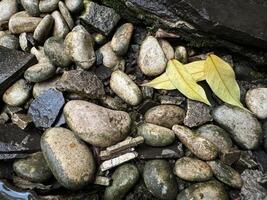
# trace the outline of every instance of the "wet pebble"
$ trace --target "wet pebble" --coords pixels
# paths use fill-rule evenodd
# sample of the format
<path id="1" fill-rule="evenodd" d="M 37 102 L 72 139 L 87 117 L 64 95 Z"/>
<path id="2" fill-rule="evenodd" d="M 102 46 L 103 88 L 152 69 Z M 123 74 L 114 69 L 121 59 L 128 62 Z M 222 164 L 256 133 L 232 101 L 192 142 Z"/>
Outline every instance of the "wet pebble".
<path id="1" fill-rule="evenodd" d="M 38 16 L 40 15 L 39 4 L 39 0 L 21 0 L 21 3 L 24 9 L 32 16 Z"/>
<path id="2" fill-rule="evenodd" d="M 27 15 L 26 11 L 22 11 L 12 15 L 12 16 L 9 21 L 9 31 L 14 34 L 19 34 L 23 32 L 34 32 L 34 31 L 42 19 L 43 18 L 35 17 L 31 17 L 28 13 Z"/>
<path id="3" fill-rule="evenodd" d="M 178 125 L 174 125 L 172 129 L 181 142 L 195 155 L 199 158 L 203 160 L 212 160 L 216 158 L 217 156 L 217 149 L 215 145 L 208 140 L 202 137 L 198 136 L 192 131 L 188 128 L 183 126 Z"/>
<path id="4" fill-rule="evenodd" d="M 43 63 L 39 63 L 35 65 L 32 66 L 26 70 L 24 74 L 24 78 L 30 82 L 41 82 L 46 80 L 50 78 L 54 75 L 56 71 L 56 67 L 49 62 L 45 62 Z"/>
<path id="5" fill-rule="evenodd" d="M 21 79 L 16 82 L 9 88 L 7 89 L 3 95 L 3 101 L 7 104 L 11 106 L 20 106 L 26 103 L 26 102 L 30 97 L 31 88 L 32 88 L 30 84 L 29 84 L 23 79 Z"/>
<path id="6" fill-rule="evenodd" d="M 74 13 L 76 13 L 83 9 L 83 0 L 65 0 L 66 8 L 67 6 L 68 10 Z"/>
<path id="7" fill-rule="evenodd" d="M 53 17 L 54 21 L 53 36 L 60 38 L 65 38 L 65 37 L 69 32 L 70 31 L 68 25 L 59 11 L 55 10 L 57 11 L 55 11 L 50 15 Z"/>
<path id="8" fill-rule="evenodd" d="M 148 123 L 157 124 L 155 125 L 163 126 L 168 128 L 172 128 L 173 125 L 178 124 L 182 124 L 185 116 L 185 111 L 181 108 L 179 106 L 171 105 L 160 105 L 149 109 L 145 114 L 145 121 Z"/>
<path id="9" fill-rule="evenodd" d="M 32 119 L 36 127 L 48 128 L 52 126 L 52 125 L 58 117 L 59 113 L 65 102 L 65 100 L 62 93 L 52 88 L 48 90 L 47 90 L 40 94 L 37 98 L 32 101 L 28 110 L 28 114 Z"/>
<path id="10" fill-rule="evenodd" d="M 150 76 L 155 76 L 159 75 L 164 72 L 165 68 L 166 68 L 167 60 L 163 51 L 157 39 L 152 36 L 148 36 L 143 42 L 140 49 L 138 60 L 138 64 L 141 70 L 145 75 Z"/>
<path id="11" fill-rule="evenodd" d="M 212 124 L 208 124 L 202 126 L 197 129 L 197 133 L 202 137 L 205 138 L 214 144 L 220 152 L 225 152 L 229 151 L 232 147 L 232 141 L 229 134 L 225 130 L 218 126 Z"/>
<path id="12" fill-rule="evenodd" d="M 188 61 L 188 56 L 186 48 L 183 46 L 177 46 L 175 49 L 175 59 L 181 62 L 181 63 L 186 64 Z"/>
<path id="13" fill-rule="evenodd" d="M 97 76 L 92 73 L 87 71 L 77 70 L 72 70 L 68 71 L 65 71 L 58 82 L 57 83 L 57 87 L 59 90 L 74 93 L 87 98 L 94 99 L 98 99 L 104 96 L 105 94 L 104 88 L 103 84 Z"/>
<path id="14" fill-rule="evenodd" d="M 137 127 L 137 134 L 144 137 L 145 143 L 152 146 L 165 146 L 169 145 L 174 142 L 175 138 L 175 135 L 172 130 L 169 129 L 164 127 L 148 123 L 144 123 Z"/>
<path id="15" fill-rule="evenodd" d="M 39 3 L 39 7 L 40 11 L 44 13 L 48 13 L 52 12 L 58 8 L 58 4 L 59 0 L 41 0 Z"/>
<path id="16" fill-rule="evenodd" d="M 167 60 L 175 59 L 174 58 L 174 50 L 173 48 L 167 40 L 165 40 L 161 39 L 160 41 L 159 39 L 159 43 L 164 53 Z"/>
<path id="17" fill-rule="evenodd" d="M 126 23 L 124 24 L 118 28 L 112 39 L 111 44 L 112 49 L 115 53 L 115 54 L 119 56 L 123 55 L 127 52 L 130 42 L 133 32 L 134 27 L 133 26 L 131 23 Z"/>
<path id="18" fill-rule="evenodd" d="M 210 167 L 211 167 L 215 177 L 222 182 L 232 187 L 237 188 L 241 188 L 243 183 L 241 177 L 239 173 L 231 167 L 217 160 L 218 161 L 209 161 L 208 163 Z"/>
<path id="19" fill-rule="evenodd" d="M 178 177 L 187 181 L 206 181 L 212 178 L 213 174 L 212 170 L 208 164 L 198 159 L 187 157 L 183 157 L 176 161 L 174 171 L 175 175 L 179 176 Z"/>
<path id="20" fill-rule="evenodd" d="M 77 25 L 79 26 L 74 27 L 72 31 L 67 35 L 64 42 L 66 49 L 66 53 L 70 56 L 71 56 L 72 61 L 74 61 L 76 65 L 84 69 L 89 69 L 94 63 L 96 58 L 95 55 L 92 42 L 93 40 L 91 36 L 85 29 L 85 28 L 80 25 Z"/>
<path id="21" fill-rule="evenodd" d="M 29 157 L 22 159 L 16 160 L 13 164 L 13 168 L 17 175 L 30 181 L 40 183 L 48 181 L 52 176 L 52 174 L 43 156 L 42 152 L 39 152 L 29 155 Z"/>
<path id="22" fill-rule="evenodd" d="M 74 100 L 67 103 L 64 108 L 64 115 L 67 123 L 70 128 L 81 138 L 85 141 L 93 145 L 101 147 L 105 147 L 113 145 L 126 138 L 130 129 L 131 119 L 128 113 L 121 111 L 117 111 L 108 109 L 89 102 L 78 100 Z"/>
<path id="23" fill-rule="evenodd" d="M 16 0 L 2 0 L 0 3 L 0 11 L 1 9 L 0 16 L 0 23 L 6 21 L 8 21 L 12 15 L 16 13 L 18 11 L 18 7 L 17 2 Z"/>
<path id="24" fill-rule="evenodd" d="M 251 89 L 246 93 L 246 97 L 245 99 L 247 107 L 252 111 L 252 113 L 256 115 L 256 117 L 260 119 L 264 119 L 267 118 L 267 88 L 254 88 L 256 89 Z"/>
<path id="25" fill-rule="evenodd" d="M 60 67 L 68 67 L 71 63 L 71 59 L 69 55 L 65 52 L 65 48 L 64 41 L 63 39 L 55 37 L 49 37 L 44 44 L 44 51 L 46 55 L 52 63 L 53 64 Z"/>
<path id="26" fill-rule="evenodd" d="M 32 34 L 27 33 L 23 32 L 25 33 L 21 33 L 19 37 L 19 44 L 21 49 L 26 52 L 30 52 L 31 49 L 35 43 L 33 38 Z"/>
<path id="27" fill-rule="evenodd" d="M 175 199 L 178 192 L 178 188 L 176 180 L 174 175 L 169 164 L 166 160 L 153 160 L 145 162 L 145 166 L 144 168 L 143 175 L 144 181 L 147 188 L 155 197 L 162 199 L 171 200 Z"/>
<path id="28" fill-rule="evenodd" d="M 252 114 L 245 110 L 236 107 L 232 107 L 224 105 L 216 108 L 213 112 L 213 117 L 216 122 L 231 134 L 232 139 L 240 146 L 243 148 L 248 149 L 254 149 L 258 147 L 262 139 L 262 131 L 260 123 L 258 121 Z"/>
<path id="29" fill-rule="evenodd" d="M 134 83 L 128 75 L 123 72 L 119 70 L 115 70 L 111 75 L 110 84 L 111 90 L 127 103 L 130 105 L 135 106 L 139 104 L 142 100 L 142 93 L 138 86 Z"/>
<path id="30" fill-rule="evenodd" d="M 187 188 L 178 194 L 177 199 L 178 200 L 202 200 L 200 199 L 207 200 L 229 200 L 227 193 L 225 190 L 224 186 L 222 184 L 215 180 L 211 180 L 213 181 L 210 181 L 202 183 L 198 183 L 191 186 Z"/>
<path id="31" fill-rule="evenodd" d="M 54 18 L 50 15 L 46 15 L 40 22 L 34 31 L 33 36 L 34 39 L 39 42 L 43 42 L 46 38 L 47 40 L 48 35 L 49 35 L 54 23 Z"/>
<path id="32" fill-rule="evenodd" d="M 33 96 L 34 98 L 38 97 L 41 93 L 51 88 L 57 89 L 56 88 L 56 84 L 58 81 L 60 77 L 56 76 L 51 79 L 41 82 L 37 83 L 34 84 L 33 91 Z"/>
<path id="33" fill-rule="evenodd" d="M 74 26 L 74 22 L 70 13 L 68 9 L 65 4 L 64 4 L 61 0 L 58 4 L 59 9 L 61 14 L 65 20 L 68 25 L 69 29 L 71 30 Z"/>
<path id="34" fill-rule="evenodd" d="M 138 181 L 139 177 L 139 172 L 136 166 L 132 164 L 124 164 L 116 169 L 114 173 L 112 175 L 112 185 L 106 188 L 104 196 L 104 200 L 122 200 L 125 196 L 136 183 Z"/>
<path id="35" fill-rule="evenodd" d="M 10 34 L 6 34 L 0 37 L 0 46 L 3 46 L 10 49 L 18 49 L 19 47 L 19 39 L 14 35 Z"/>
<path id="36" fill-rule="evenodd" d="M 95 169 L 95 162 L 92 153 L 88 147 L 83 143 L 76 138 L 73 132 L 67 129 L 63 128 L 53 128 L 46 130 L 41 139 L 41 145 L 42 151 L 47 162 L 53 174 L 60 184 L 69 189 L 78 189 L 84 186 L 93 181 L 94 177 Z"/>
<path id="37" fill-rule="evenodd" d="M 117 65 L 118 65 L 121 59 L 116 55 L 112 49 L 111 44 L 112 43 L 108 42 L 99 49 L 99 52 L 102 57 L 102 62 L 104 66 L 109 68 L 113 68 Z"/>

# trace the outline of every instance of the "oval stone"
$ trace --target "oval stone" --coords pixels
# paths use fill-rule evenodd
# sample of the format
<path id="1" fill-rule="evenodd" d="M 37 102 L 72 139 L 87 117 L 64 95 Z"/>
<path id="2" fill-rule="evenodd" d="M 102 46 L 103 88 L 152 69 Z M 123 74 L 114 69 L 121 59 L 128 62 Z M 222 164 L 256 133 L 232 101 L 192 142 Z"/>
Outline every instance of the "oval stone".
<path id="1" fill-rule="evenodd" d="M 33 182 L 41 183 L 47 181 L 53 176 L 43 156 L 42 152 L 39 152 L 29 155 L 29 157 L 21 159 L 18 160 L 13 163 L 13 168 L 17 175 L 30 181 Z"/>
<path id="2" fill-rule="evenodd" d="M 68 125 L 80 138 L 89 143 L 96 146 L 103 147 L 107 147 L 117 143 L 122 140 L 126 138 L 130 129 L 131 119 L 128 113 L 121 111 L 116 111 L 112 110 L 99 106 L 95 104 L 80 100 L 74 100 L 67 103 L 64 108 L 64 113 L 65 119 Z"/>
<path id="3" fill-rule="evenodd" d="M 173 53 L 175 53 L 173 48 L 167 40 L 165 40 L 161 39 L 160 41 L 159 39 L 159 42 L 164 53 L 167 60 L 175 59 L 174 58 L 175 54 Z"/>
<path id="4" fill-rule="evenodd" d="M 104 200 L 122 200 L 125 196 L 136 183 L 138 181 L 139 177 L 139 172 L 136 166 L 132 164 L 124 164 L 116 169 L 114 173 L 112 175 L 112 185 L 106 188 L 104 196 Z"/>
<path id="5" fill-rule="evenodd" d="M 235 107 L 223 105 L 218 107 L 213 111 L 213 117 L 216 122 L 222 127 L 230 133 L 232 138 L 240 147 L 251 150 L 252 149 L 256 149 L 259 145 L 261 143 L 262 137 L 262 130 L 261 126 L 259 122 L 252 114 L 245 110 Z"/>
<path id="6" fill-rule="evenodd" d="M 65 37 L 69 32 L 70 31 L 68 25 L 59 11 L 55 10 L 57 11 L 54 11 L 51 15 L 53 18 L 54 19 L 54 23 L 53 36 L 60 38 L 65 38 Z"/>
<path id="7" fill-rule="evenodd" d="M 59 81 L 60 77 L 56 76 L 57 77 L 53 77 L 53 78 L 39 83 L 35 83 L 34 87 L 33 88 L 33 94 L 34 98 L 35 98 L 41 94 L 43 92 L 51 88 L 56 89 L 56 83 Z"/>
<path id="8" fill-rule="evenodd" d="M 89 69 L 94 63 L 96 58 L 95 55 L 93 47 L 92 38 L 90 34 L 80 25 L 79 25 L 75 27 L 74 27 L 72 31 L 66 36 L 64 43 L 66 48 L 66 52 L 71 58 L 75 63 L 75 64 L 84 69 Z"/>
<path id="9" fill-rule="evenodd" d="M 133 26 L 131 23 L 126 23 L 124 24 L 118 28 L 112 39 L 111 44 L 111 46 L 116 55 L 120 56 L 125 54 L 127 52 L 130 42 L 133 32 L 134 27 Z"/>
<path id="10" fill-rule="evenodd" d="M 172 128 L 173 125 L 178 124 L 182 124 L 185 117 L 185 111 L 181 108 L 175 105 L 158 105 L 160 106 L 156 106 L 148 110 L 145 114 L 145 121 L 148 123 L 157 124 L 155 125 L 163 126 L 168 128 Z"/>
<path id="11" fill-rule="evenodd" d="M 188 128 L 183 126 L 178 125 L 174 125 L 172 129 L 181 142 L 195 155 L 199 158 L 203 160 L 212 160 L 216 158 L 217 156 L 217 149 L 215 145 L 208 140 L 199 136 L 198 136 L 192 131 Z"/>
<path id="12" fill-rule="evenodd" d="M 0 23 L 6 21 L 8 21 L 12 15 L 16 13 L 18 11 L 18 7 L 17 0 L 2 0 L 0 3 L 0 11 L 1 9 L 0 16 Z"/>
<path id="13" fill-rule="evenodd" d="M 177 199 L 178 200 L 229 200 L 228 196 L 225 190 L 223 185 L 219 182 L 215 180 L 211 180 L 213 181 L 210 181 L 202 183 L 198 183 L 191 186 L 187 188 L 178 194 Z"/>
<path id="14" fill-rule="evenodd" d="M 166 160 L 152 160 L 150 161 L 146 161 L 144 169 L 143 174 L 144 181 L 147 188 L 154 196 L 158 198 L 168 200 L 174 200 L 178 192 L 178 186 L 175 177 L 169 164 Z"/>
<path id="15" fill-rule="evenodd" d="M 176 161 L 175 166 L 175 173 L 178 177 L 187 181 L 206 181 L 210 179 L 213 175 L 212 171 L 209 165 L 206 163 L 198 159 L 188 157 L 184 157 Z"/>
<path id="16" fill-rule="evenodd" d="M 214 144 L 220 152 L 225 152 L 229 151 L 232 147 L 232 141 L 229 134 L 225 130 L 218 126 L 211 124 L 206 124 L 208 125 L 204 125 L 197 129 L 197 131 L 198 135 L 204 138 L 205 138 Z"/>
<path id="17" fill-rule="evenodd" d="M 73 132 L 67 129 L 63 128 L 53 128 L 46 130 L 41 139 L 41 148 L 45 158 L 53 174 L 60 184 L 69 189 L 78 189 L 93 181 L 94 177 L 95 169 L 95 162 L 92 153 L 88 147 L 83 143 L 77 139 Z"/>
<path id="18" fill-rule="evenodd" d="M 267 118 L 267 88 L 254 88 L 256 89 L 251 89 L 246 93 L 246 97 L 245 99 L 247 107 L 260 119 L 263 119 Z"/>
<path id="19" fill-rule="evenodd" d="M 110 85 L 111 88 L 115 94 L 116 94 L 127 103 L 133 106 L 138 105 L 142 100 L 142 93 L 138 86 L 132 81 L 128 75 L 118 69 L 111 74 Z"/>
<path id="20" fill-rule="evenodd" d="M 34 39 L 39 42 L 43 42 L 47 38 L 49 34 L 51 29 L 52 29 L 54 22 L 54 20 L 52 16 L 50 15 L 46 15 L 40 22 L 34 31 L 33 36 Z"/>
<path id="21" fill-rule="evenodd" d="M 159 147 L 162 146 L 166 146 L 174 142 L 175 138 L 175 135 L 173 131 L 167 128 L 160 126 L 148 123 L 144 123 L 137 127 L 137 134 L 144 137 L 144 139 L 145 143 L 151 146 Z"/>
<path id="22" fill-rule="evenodd" d="M 109 42 L 107 43 L 100 48 L 99 51 L 102 57 L 102 61 L 104 66 L 109 68 L 113 68 L 120 63 L 121 59 L 115 54 L 111 46 L 111 42 Z"/>
<path id="23" fill-rule="evenodd" d="M 152 36 L 148 36 L 143 42 L 140 49 L 138 60 L 138 64 L 141 70 L 145 75 L 150 76 L 155 76 L 159 75 L 164 72 L 165 68 L 166 68 L 167 60 L 163 51 L 159 43 L 156 38 Z"/>
<path id="24" fill-rule="evenodd" d="M 209 161 L 208 163 L 212 169 L 213 172 L 216 178 L 222 182 L 232 187 L 237 188 L 241 188 L 243 184 L 243 182 L 239 173 L 231 167 L 225 164 L 218 160 L 214 161 Z"/>
<path id="25" fill-rule="evenodd" d="M 24 79 L 21 79 L 16 82 L 9 88 L 7 89 L 3 95 L 3 101 L 7 104 L 11 106 L 20 106 L 24 104 L 29 99 L 32 86 L 27 83 Z"/>
<path id="26" fill-rule="evenodd" d="M 45 63 L 39 63 L 35 65 L 32 66 L 25 71 L 24 76 L 25 79 L 31 82 L 41 82 L 46 80 L 50 78 L 54 75 L 56 71 L 56 67 L 49 62 Z"/>
<path id="27" fill-rule="evenodd" d="M 38 16 L 40 15 L 39 4 L 39 0 L 21 0 L 21 3 L 24 9 L 32 16 Z"/>

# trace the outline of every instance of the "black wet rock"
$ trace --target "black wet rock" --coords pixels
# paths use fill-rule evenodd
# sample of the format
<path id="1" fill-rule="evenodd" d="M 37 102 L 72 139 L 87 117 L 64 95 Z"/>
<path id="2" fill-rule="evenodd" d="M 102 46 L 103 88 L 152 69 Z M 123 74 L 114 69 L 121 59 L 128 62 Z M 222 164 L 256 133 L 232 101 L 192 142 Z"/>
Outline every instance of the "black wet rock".
<path id="1" fill-rule="evenodd" d="M 18 127 L 18 126 L 11 124 L 3 124 L 5 125 L 0 125 L 0 160 L 7 159 L 20 158 L 25 157 L 26 154 L 30 152 L 35 152 L 40 150 L 40 134 L 38 130 L 34 128 L 32 129 L 23 130 Z"/>
<path id="2" fill-rule="evenodd" d="M 207 122 L 212 121 L 211 109 L 210 107 L 201 102 L 199 102 L 188 99 L 187 102 L 187 111 L 186 115 L 184 119 L 184 124 L 189 127 L 193 127 L 205 124 Z"/>
<path id="3" fill-rule="evenodd" d="M 31 116 L 34 123 L 36 127 L 48 128 L 52 126 L 65 102 L 64 98 L 62 93 L 54 89 L 50 89 L 45 91 L 34 100 L 33 101 L 30 106 L 28 111 L 28 115 Z"/>
<path id="4" fill-rule="evenodd" d="M 27 68 L 37 62 L 34 56 L 30 54 L 29 54 L 19 51 L 8 49 L 0 46 L 0 95 L 16 81 L 17 81 Z"/>
<path id="5" fill-rule="evenodd" d="M 97 31 L 101 32 L 106 35 L 108 35 L 113 29 L 117 24 L 120 19 L 120 15 L 119 15 L 111 8 L 104 6 L 102 6 L 98 4 L 93 2 L 89 2 L 86 6 L 84 14 L 80 17 L 82 21 L 83 22 L 88 26 L 96 30 Z"/>
<path id="6" fill-rule="evenodd" d="M 252 170 L 246 169 L 241 175 L 241 177 L 243 181 L 243 186 L 241 189 L 241 194 L 240 192 L 241 198 L 241 199 L 246 200 L 262 200 L 266 198 L 267 194 L 267 189 L 260 184 L 260 180 L 265 177 L 267 176 L 267 175 L 258 170 Z"/>
<path id="7" fill-rule="evenodd" d="M 69 92 L 75 93 L 87 98 L 93 99 L 97 99 L 103 97 L 105 93 L 103 84 L 99 78 L 91 72 L 79 70 L 72 70 L 68 71 L 65 71 L 64 73 L 56 85 L 59 90 Z"/>

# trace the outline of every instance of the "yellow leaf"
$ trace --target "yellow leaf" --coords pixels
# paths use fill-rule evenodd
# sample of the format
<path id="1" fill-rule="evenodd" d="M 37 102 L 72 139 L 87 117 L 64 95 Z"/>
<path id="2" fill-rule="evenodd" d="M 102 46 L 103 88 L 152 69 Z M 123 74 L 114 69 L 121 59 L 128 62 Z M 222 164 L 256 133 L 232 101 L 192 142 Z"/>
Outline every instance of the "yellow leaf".
<path id="1" fill-rule="evenodd" d="M 167 73 L 163 73 L 163 74 L 149 82 L 144 84 L 142 84 L 142 86 L 146 86 L 156 88 L 154 89 L 158 89 L 173 90 L 177 88 L 174 86 L 173 85 L 170 81 L 167 75 L 165 74 Z"/>
<path id="2" fill-rule="evenodd" d="M 211 105 L 210 104 L 206 96 L 205 92 L 201 86 L 197 84 L 197 83 L 186 69 L 184 65 L 182 65 L 179 61 L 175 60 L 169 60 L 168 64 L 167 65 L 166 73 L 169 79 L 176 88 L 183 94 L 187 97 L 194 100 L 200 101 L 209 105 Z"/>
<path id="3" fill-rule="evenodd" d="M 200 81 L 201 81 L 205 80 L 205 76 L 204 69 L 205 61 L 203 60 L 199 61 L 197 61 L 189 63 L 184 65 L 187 70 L 197 82 Z"/>
<path id="4" fill-rule="evenodd" d="M 213 92 L 214 93 L 223 101 L 229 104 L 243 108 L 244 108 L 240 101 L 240 90 L 238 85 L 235 79 L 235 74 L 231 66 L 226 62 L 217 56 L 215 55 L 209 55 L 205 63 L 205 67 L 204 70 L 206 78 L 206 80 Z"/>

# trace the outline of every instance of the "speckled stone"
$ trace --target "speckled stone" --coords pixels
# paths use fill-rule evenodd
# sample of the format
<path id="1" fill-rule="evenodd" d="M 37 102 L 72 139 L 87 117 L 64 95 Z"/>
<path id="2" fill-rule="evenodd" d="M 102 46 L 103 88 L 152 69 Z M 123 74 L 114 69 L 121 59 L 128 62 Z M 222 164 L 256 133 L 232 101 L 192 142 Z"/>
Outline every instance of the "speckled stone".
<path id="1" fill-rule="evenodd" d="M 144 137 L 145 143 L 151 146 L 159 147 L 161 146 L 165 146 L 169 145 L 174 142 L 175 138 L 175 135 L 173 131 L 167 128 L 160 126 L 148 123 L 143 123 L 137 127 L 137 134 Z"/>
<path id="2" fill-rule="evenodd" d="M 163 51 L 157 39 L 152 36 L 148 36 L 143 42 L 140 49 L 138 60 L 138 64 L 141 70 L 145 75 L 150 76 L 155 76 L 159 75 L 164 72 L 165 69 L 167 64 L 167 60 Z"/>
<path id="3" fill-rule="evenodd" d="M 178 192 L 178 188 L 176 180 L 171 168 L 169 164 L 166 160 L 150 160 L 152 161 L 147 161 L 144 168 L 143 175 L 144 181 L 147 188 L 155 197 L 162 199 L 171 200 L 175 199 Z"/>
<path id="4" fill-rule="evenodd" d="M 48 164 L 53 174 L 60 184 L 69 189 L 77 189 L 81 188 L 94 180 L 95 167 L 95 163 L 92 152 L 90 150 L 86 145 L 76 138 L 73 132 L 67 129 L 63 128 L 52 128 L 47 130 L 46 130 L 41 139 L 41 146 L 44 157 Z"/>
<path id="5" fill-rule="evenodd" d="M 78 100 L 72 100 L 67 103 L 64 108 L 64 113 L 65 119 L 68 125 L 75 133 L 78 136 L 85 141 L 93 145 L 101 147 L 105 147 L 113 145 L 126 138 L 130 129 L 131 119 L 128 113 L 121 111 L 117 111 L 108 109 L 95 104 L 84 101 Z"/>
<path id="6" fill-rule="evenodd" d="M 13 168 L 17 175 L 30 181 L 40 183 L 48 181 L 52 176 L 52 174 L 43 156 L 42 152 L 39 152 L 29 155 L 29 157 L 17 160 L 13 163 Z"/>
<path id="7" fill-rule="evenodd" d="M 267 88 L 254 88 L 256 89 L 251 89 L 246 93 L 246 97 L 245 99 L 247 107 L 251 110 L 253 114 L 255 114 L 257 118 L 262 119 L 266 119 L 267 117 Z"/>
<path id="8" fill-rule="evenodd" d="M 185 116 L 185 111 L 181 108 L 179 106 L 173 105 L 160 105 L 150 108 L 145 114 L 145 121 L 148 123 L 157 124 L 155 125 L 163 126 L 168 128 L 172 128 L 173 125 L 178 124 L 182 124 Z"/>
<path id="9" fill-rule="evenodd" d="M 183 157 L 176 161 L 175 165 L 174 172 L 178 177 L 187 181 L 206 181 L 212 178 L 213 174 L 213 173 L 209 165 L 206 163 L 198 159 L 187 157 Z"/>
<path id="10" fill-rule="evenodd" d="M 241 188 L 243 184 L 243 182 L 239 173 L 231 167 L 217 160 L 218 161 L 209 161 L 208 163 L 212 169 L 213 172 L 216 178 L 222 182 L 232 187 L 237 188 Z"/>
<path id="11" fill-rule="evenodd" d="M 215 145 L 208 140 L 202 137 L 198 136 L 192 131 L 188 128 L 183 126 L 178 125 L 174 125 L 172 129 L 181 142 L 195 155 L 199 158 L 203 160 L 212 160 L 216 158 L 217 154 L 217 149 Z"/>
<path id="12" fill-rule="evenodd" d="M 6 90 L 3 96 L 3 101 L 7 104 L 11 106 L 20 106 L 24 104 L 29 99 L 31 90 L 31 85 L 27 83 L 24 79 L 20 79 L 9 88 Z"/>
<path id="13" fill-rule="evenodd" d="M 94 99 L 98 99 L 104 96 L 105 95 L 104 86 L 103 84 L 97 76 L 92 73 L 88 71 L 76 70 L 71 70 L 69 71 L 65 71 L 56 85 L 57 88 L 62 91 L 74 93 L 87 98 Z"/>
<path id="14" fill-rule="evenodd" d="M 127 103 L 130 105 L 135 106 L 139 104 L 142 100 L 142 93 L 138 86 L 131 79 L 128 75 L 123 72 L 119 70 L 115 70 L 111 75 L 110 84 L 111 90 Z"/>
<path id="15" fill-rule="evenodd" d="M 132 164 L 124 164 L 116 169 L 114 173 L 112 175 L 112 185 L 106 188 L 104 196 L 104 200 L 120 200 L 124 199 L 125 196 L 136 183 L 138 181 L 139 177 L 139 172 L 136 166 Z"/>
<path id="16" fill-rule="evenodd" d="M 10 34 L 5 34 L 2 36 L 0 36 L 0 46 L 1 46 L 11 49 L 18 49 L 19 47 L 19 40 L 17 36 Z"/>
<path id="17" fill-rule="evenodd" d="M 261 126 L 259 122 L 252 114 L 245 110 L 235 107 L 223 105 L 216 108 L 213 112 L 213 117 L 216 122 L 222 127 L 230 133 L 233 140 L 241 147 L 247 149 L 255 149 L 258 147 L 262 140 L 262 130 Z"/>
<path id="18" fill-rule="evenodd" d="M 215 180 L 213 180 L 206 182 L 202 183 L 198 183 L 191 186 L 187 188 L 178 194 L 176 200 L 202 200 L 200 199 L 207 200 L 229 200 L 227 193 L 223 185 L 219 182 Z"/>
<path id="19" fill-rule="evenodd" d="M 62 93 L 56 90 L 51 88 L 51 89 L 45 91 L 39 95 L 36 99 L 32 101 L 28 110 L 28 114 L 32 119 L 36 127 L 48 128 L 52 126 L 52 125 L 55 121 L 59 113 L 65 102 L 65 100 Z"/>

